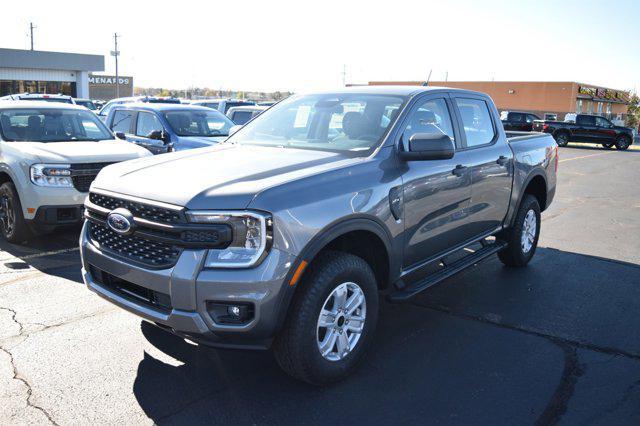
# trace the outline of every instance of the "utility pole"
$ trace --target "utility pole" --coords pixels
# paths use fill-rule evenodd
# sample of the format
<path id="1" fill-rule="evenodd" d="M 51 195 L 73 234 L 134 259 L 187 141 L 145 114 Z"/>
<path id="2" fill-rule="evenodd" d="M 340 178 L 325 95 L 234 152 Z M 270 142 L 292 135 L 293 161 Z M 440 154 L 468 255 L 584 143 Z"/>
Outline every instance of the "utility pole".
<path id="1" fill-rule="evenodd" d="M 448 80 L 448 71 L 446 71 L 445 78 L 445 82 L 449 81 Z"/>
<path id="2" fill-rule="evenodd" d="M 346 87 L 346 64 L 344 64 L 343 67 L 342 75 L 342 79 L 343 87 Z"/>
<path id="3" fill-rule="evenodd" d="M 120 53 L 118 50 L 118 37 L 121 37 L 116 33 L 114 33 L 114 44 L 115 50 L 111 51 L 111 55 L 115 57 L 115 63 L 116 85 L 116 98 L 120 97 L 119 94 L 119 82 L 118 61 L 118 57 Z"/>
<path id="4" fill-rule="evenodd" d="M 33 30 L 38 27 L 35 27 L 32 22 L 30 22 L 30 45 L 32 52 L 34 49 L 34 39 Z"/>

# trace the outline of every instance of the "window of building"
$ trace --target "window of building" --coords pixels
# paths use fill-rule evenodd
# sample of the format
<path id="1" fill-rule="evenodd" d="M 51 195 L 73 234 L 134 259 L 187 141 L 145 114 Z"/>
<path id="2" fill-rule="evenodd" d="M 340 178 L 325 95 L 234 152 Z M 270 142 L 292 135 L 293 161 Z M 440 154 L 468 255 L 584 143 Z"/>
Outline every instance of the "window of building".
<path id="1" fill-rule="evenodd" d="M 602 114 L 603 110 L 603 102 L 597 102 L 597 114 L 600 115 Z"/>
<path id="2" fill-rule="evenodd" d="M 583 101 L 582 99 L 578 99 L 576 103 L 576 113 L 578 114 L 582 113 L 583 109 Z"/>
<path id="3" fill-rule="evenodd" d="M 76 82 L 37 81 L 29 80 L 0 80 L 0 96 L 4 96 L 14 94 L 27 93 L 34 93 L 61 94 L 76 97 Z"/>
<path id="4" fill-rule="evenodd" d="M 456 98 L 456 102 L 458 106 L 462 120 L 467 142 L 467 147 L 474 147 L 491 143 L 495 136 L 495 132 L 486 101 L 476 99 Z"/>

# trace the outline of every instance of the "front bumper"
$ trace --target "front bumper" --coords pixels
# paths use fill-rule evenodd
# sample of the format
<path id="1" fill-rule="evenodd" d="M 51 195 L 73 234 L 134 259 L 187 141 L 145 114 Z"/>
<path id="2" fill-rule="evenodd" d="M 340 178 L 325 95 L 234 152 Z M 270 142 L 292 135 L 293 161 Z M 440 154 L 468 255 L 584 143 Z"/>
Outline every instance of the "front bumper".
<path id="1" fill-rule="evenodd" d="M 45 214 L 39 213 L 41 207 L 49 208 L 58 207 L 79 207 L 83 205 L 88 193 L 78 191 L 74 188 L 56 188 L 42 187 L 34 185 L 29 182 L 27 185 L 19 187 L 19 194 L 23 211 L 24 218 L 27 220 L 34 220 L 38 221 L 38 214 Z M 82 216 L 81 214 L 76 222 L 81 220 Z"/>
<path id="2" fill-rule="evenodd" d="M 107 300 L 178 335 L 200 343 L 220 347 L 236 347 L 262 349 L 269 347 L 279 323 L 281 310 L 285 309 L 291 289 L 286 284 L 286 277 L 294 261 L 293 255 L 274 248 L 258 267 L 249 269 L 203 270 L 206 250 L 183 250 L 176 264 L 168 269 L 153 270 L 134 265 L 101 251 L 89 240 L 88 226 L 85 222 L 80 239 L 83 279 L 88 288 Z M 118 292 L 103 283 L 95 274 L 96 269 L 119 279 L 169 298 L 170 306 L 166 309 L 161 309 Z M 253 308 L 253 319 L 242 325 L 216 323 L 207 309 L 207 302 L 250 304 Z"/>

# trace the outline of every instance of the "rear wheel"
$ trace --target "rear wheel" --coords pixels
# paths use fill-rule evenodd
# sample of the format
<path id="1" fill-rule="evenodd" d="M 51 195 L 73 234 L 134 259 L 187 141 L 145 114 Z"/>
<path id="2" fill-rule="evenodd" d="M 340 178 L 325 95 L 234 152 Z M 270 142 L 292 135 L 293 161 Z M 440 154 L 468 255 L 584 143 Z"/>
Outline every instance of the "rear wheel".
<path id="1" fill-rule="evenodd" d="M 507 243 L 507 247 L 497 254 L 502 263 L 508 266 L 519 267 L 525 266 L 532 258 L 537 247 L 540 229 L 540 207 L 536 198 L 527 194 L 523 199 L 519 208 L 513 227 L 507 230 L 499 237 Z"/>
<path id="2" fill-rule="evenodd" d="M 628 136 L 622 135 L 617 138 L 617 139 L 615 143 L 617 149 L 622 150 L 626 150 L 630 146 L 631 142 L 630 138 Z"/>
<path id="3" fill-rule="evenodd" d="M 371 343 L 377 322 L 378 308 L 378 291 L 374 273 L 364 260 L 351 254 L 330 251 L 323 254 L 312 264 L 292 304 L 284 329 L 274 342 L 274 352 L 277 362 L 285 372 L 298 379 L 317 385 L 339 381 L 350 374 L 362 358 Z"/>
<path id="4" fill-rule="evenodd" d="M 554 138 L 558 146 L 562 147 L 567 146 L 567 145 L 569 141 L 569 135 L 564 131 L 560 131 L 562 132 L 557 132 L 554 136 Z"/>
<path id="5" fill-rule="evenodd" d="M 21 204 L 14 184 L 10 182 L 5 182 L 0 187 L 0 231 L 5 239 L 11 243 L 21 243 L 28 239 L 31 235 L 30 229 L 28 227 L 23 216 Z"/>

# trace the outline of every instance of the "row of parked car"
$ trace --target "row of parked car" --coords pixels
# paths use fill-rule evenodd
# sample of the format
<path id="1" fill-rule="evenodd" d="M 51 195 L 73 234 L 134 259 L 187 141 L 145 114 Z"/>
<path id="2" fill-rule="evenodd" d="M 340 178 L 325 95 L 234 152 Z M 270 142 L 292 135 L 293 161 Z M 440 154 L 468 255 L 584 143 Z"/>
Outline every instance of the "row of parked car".
<path id="1" fill-rule="evenodd" d="M 500 114 L 504 130 L 529 132 L 533 131 L 551 133 L 559 146 L 565 146 L 570 142 L 595 143 L 600 144 L 608 150 L 614 146 L 618 149 L 625 150 L 633 143 L 634 136 L 633 129 L 616 125 L 606 118 L 596 115 L 571 113 L 566 115 L 564 121 L 557 121 L 555 117 L 547 117 L 543 120 L 533 113 L 516 111 L 504 111 Z"/>

